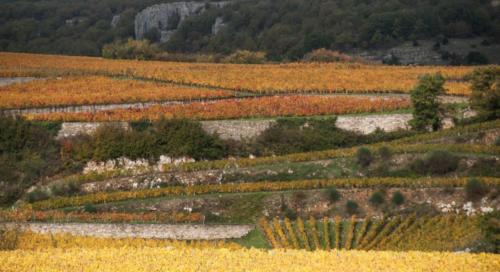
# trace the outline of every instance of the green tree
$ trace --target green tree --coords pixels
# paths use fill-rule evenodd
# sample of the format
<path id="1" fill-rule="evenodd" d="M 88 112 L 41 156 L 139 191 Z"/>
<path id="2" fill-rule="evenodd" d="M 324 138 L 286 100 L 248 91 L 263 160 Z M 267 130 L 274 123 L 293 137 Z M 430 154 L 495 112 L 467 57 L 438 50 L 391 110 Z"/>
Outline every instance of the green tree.
<path id="1" fill-rule="evenodd" d="M 478 113 L 480 118 L 490 120 L 500 118 L 500 68 L 496 67 L 490 67 L 486 68 L 479 68 L 474 71 L 472 77 L 472 84 L 471 105 Z"/>
<path id="2" fill-rule="evenodd" d="M 443 87 L 445 80 L 441 74 L 438 73 L 434 75 L 422 75 L 418 84 L 411 92 L 411 99 L 413 106 L 413 119 L 409 122 L 414 130 L 427 130 L 431 129 L 435 131 L 439 129 L 441 125 L 441 116 L 440 118 L 441 107 L 437 97 L 445 92 Z"/>

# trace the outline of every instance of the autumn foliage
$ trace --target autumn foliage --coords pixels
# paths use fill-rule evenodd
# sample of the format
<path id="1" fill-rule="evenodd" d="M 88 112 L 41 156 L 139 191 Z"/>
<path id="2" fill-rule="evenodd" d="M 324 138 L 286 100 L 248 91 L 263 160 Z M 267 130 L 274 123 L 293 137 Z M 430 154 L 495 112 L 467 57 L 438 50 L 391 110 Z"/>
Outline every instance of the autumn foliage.
<path id="1" fill-rule="evenodd" d="M 449 67 L 429 66 L 405 67 L 348 63 L 304 63 L 251 65 L 231 64 L 176 63 L 152 61 L 145 62 L 129 60 L 110 60 L 88 57 L 56 56 L 13 53 L 0 53 L 0 76 L 8 77 L 17 76 L 35 76 L 44 77 L 52 75 L 108 75 L 160 80 L 181 84 L 212 87 L 251 92 L 259 94 L 292 93 L 345 93 L 349 92 L 360 93 L 408 93 L 416 84 L 420 75 L 441 72 L 447 80 L 453 80 L 446 83 L 445 88 L 448 94 L 466 95 L 470 93 L 468 84 L 463 81 L 466 75 L 472 72 L 472 67 Z"/>
<path id="2" fill-rule="evenodd" d="M 86 121 L 107 121 L 140 120 L 145 119 L 156 120 L 163 117 L 169 119 L 194 119 L 201 120 L 246 118 L 253 117 L 300 116 L 305 116 L 375 112 L 395 110 L 410 107 L 409 100 L 404 98 L 375 98 L 351 96 L 275 96 L 255 98 L 222 100 L 211 102 L 195 102 L 188 104 L 176 104 L 161 106 L 157 105 L 142 109 L 120 109 L 101 111 L 94 113 L 85 112 L 71 113 L 59 112 L 44 114 L 37 114 L 29 115 L 28 119 L 37 120 Z"/>
<path id="3" fill-rule="evenodd" d="M 71 77 L 56 79 L 41 80 L 20 84 L 9 85 L 0 87 L 0 108 L 21 108 L 54 106 L 73 105 L 85 105 L 108 104 L 159 101 L 181 100 L 186 101 L 200 99 L 230 97 L 234 96 L 234 92 L 219 90 L 215 90 L 144 81 L 124 79 L 116 79 L 100 76 L 90 76 L 86 77 Z"/>

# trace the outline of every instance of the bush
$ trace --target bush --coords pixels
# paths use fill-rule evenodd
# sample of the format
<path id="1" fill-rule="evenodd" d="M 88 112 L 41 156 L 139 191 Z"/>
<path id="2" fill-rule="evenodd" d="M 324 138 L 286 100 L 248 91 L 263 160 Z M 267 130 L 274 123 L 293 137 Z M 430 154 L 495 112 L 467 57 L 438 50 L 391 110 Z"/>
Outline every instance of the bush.
<path id="1" fill-rule="evenodd" d="M 52 194 L 56 196 L 71 196 L 77 194 L 80 190 L 78 183 L 73 181 L 74 182 L 69 182 L 62 184 L 58 184 L 51 187 Z"/>
<path id="2" fill-rule="evenodd" d="M 266 62 L 266 53 L 262 52 L 254 52 L 246 50 L 238 50 L 223 59 L 223 62 L 229 63 L 248 64 L 260 64 Z"/>
<path id="3" fill-rule="evenodd" d="M 309 118 L 281 118 L 277 119 L 276 123 L 264 131 L 256 140 L 256 149 L 261 151 L 264 155 L 279 154 L 284 154 L 315 151 L 329 149 L 337 147 L 352 146 L 362 139 L 354 133 L 341 130 L 335 126 L 336 118 L 332 118 L 317 119 Z"/>
<path id="4" fill-rule="evenodd" d="M 358 210 L 359 206 L 356 202 L 352 200 L 348 200 L 346 203 L 346 212 L 349 214 L 354 214 L 358 213 Z"/>
<path id="5" fill-rule="evenodd" d="M 485 120 L 492 120 L 500 118 L 500 68 L 496 67 L 490 67 L 486 68 L 481 68 L 474 70 L 471 79 L 472 83 L 471 104 L 472 108 L 478 112 L 479 117 Z"/>
<path id="6" fill-rule="evenodd" d="M 434 75 L 425 75 L 421 77 L 418 84 L 411 92 L 411 99 L 413 106 L 413 119 L 409 122 L 413 129 L 421 131 L 425 131 L 430 129 L 435 131 L 441 127 L 441 120 L 440 115 L 441 107 L 437 97 L 444 93 L 444 85 L 445 81 L 443 76 L 439 73 Z"/>
<path id="7" fill-rule="evenodd" d="M 49 199 L 49 194 L 45 191 L 37 187 L 32 191 L 27 194 L 27 201 L 31 203 L 38 201 Z"/>
<path id="8" fill-rule="evenodd" d="M 393 204 L 397 206 L 402 205 L 405 201 L 404 195 L 399 191 L 397 191 L 393 193 L 391 200 L 392 204 Z"/>
<path id="9" fill-rule="evenodd" d="M 117 59 L 125 59 L 148 60 L 153 59 L 160 51 L 158 47 L 152 44 L 147 40 L 140 41 L 138 40 L 129 39 L 127 42 L 115 42 L 111 44 L 107 44 L 103 46 L 102 53 L 103 58 Z"/>
<path id="10" fill-rule="evenodd" d="M 486 56 L 479 52 L 475 51 L 470 51 L 465 58 L 465 60 L 466 64 L 471 65 L 484 65 L 489 63 L 488 59 Z"/>
<path id="11" fill-rule="evenodd" d="M 292 200 L 295 206 L 300 208 L 301 207 L 304 205 L 304 201 L 305 201 L 307 197 L 305 193 L 302 191 L 296 191 L 298 192 L 294 192 L 292 196 Z"/>
<path id="12" fill-rule="evenodd" d="M 286 205 L 283 212 L 285 217 L 286 218 L 287 218 L 293 221 L 294 220 L 296 220 L 298 216 L 296 211 L 291 209 L 287 206 Z"/>
<path id="13" fill-rule="evenodd" d="M 500 253 L 500 211 L 495 211 L 484 215 L 480 217 L 479 225 L 483 234 L 486 250 L 487 251 L 497 254 Z"/>
<path id="14" fill-rule="evenodd" d="M 383 204 L 385 201 L 383 192 L 379 191 L 377 191 L 373 193 L 370 198 L 369 201 L 374 207 L 377 207 Z"/>
<path id="15" fill-rule="evenodd" d="M 330 202 L 334 203 L 341 199 L 341 195 L 335 187 L 330 187 L 332 188 L 328 188 L 327 193 L 328 198 Z"/>
<path id="16" fill-rule="evenodd" d="M 467 181 L 465 188 L 466 198 L 469 200 L 476 200 L 482 197 L 486 194 L 488 193 L 488 188 L 479 180 L 475 178 L 472 178 Z"/>
<path id="17" fill-rule="evenodd" d="M 9 204 L 14 202 L 30 187 L 38 181 L 41 177 L 50 176 L 61 170 L 63 164 L 59 156 L 60 148 L 58 144 L 54 139 L 54 133 L 46 127 L 53 127 L 51 126 L 39 125 L 33 122 L 27 121 L 22 118 L 18 117 L 5 116 L 0 113 L 0 204 Z M 43 193 L 36 192 L 31 196 L 35 199 L 39 199 Z"/>
<path id="18" fill-rule="evenodd" d="M 378 153 L 381 159 L 385 161 L 390 160 L 392 156 L 392 152 L 389 148 L 385 146 L 381 146 L 378 150 Z"/>
<path id="19" fill-rule="evenodd" d="M 357 163 L 362 167 L 366 167 L 370 165 L 373 160 L 373 157 L 370 150 L 369 149 L 365 147 L 360 147 L 362 148 L 359 148 L 356 154 Z"/>
<path id="20" fill-rule="evenodd" d="M 97 213 L 98 211 L 96 207 L 94 205 L 90 204 L 86 204 L 85 206 L 84 204 L 84 212 L 91 213 Z"/>
<path id="21" fill-rule="evenodd" d="M 131 159 L 144 158 L 157 158 L 161 155 L 168 155 L 172 157 L 180 157 L 184 156 L 191 157 L 198 160 L 207 159 L 219 159 L 226 155 L 226 147 L 222 141 L 216 136 L 207 134 L 202 128 L 200 123 L 187 120 L 166 120 L 164 119 L 150 123 L 146 121 L 135 122 L 131 124 L 132 130 L 128 130 L 120 125 L 110 124 L 100 126 L 91 136 L 78 138 L 73 141 L 69 152 L 73 152 L 73 157 L 81 158 L 83 160 L 89 160 L 104 161 L 121 157 L 127 157 Z"/>
<path id="22" fill-rule="evenodd" d="M 348 55 L 342 53 L 338 51 L 333 51 L 322 48 L 321 48 L 308 53 L 303 57 L 303 61 L 310 62 L 354 62 L 355 60 L 354 58 Z"/>
<path id="23" fill-rule="evenodd" d="M 436 175 L 441 175 L 449 173 L 455 171 L 458 167 L 460 159 L 456 156 L 449 152 L 445 151 L 434 151 L 427 155 L 425 159 L 418 159 L 413 162 L 410 167 L 413 171 L 421 175 L 429 175 L 427 174 Z"/>

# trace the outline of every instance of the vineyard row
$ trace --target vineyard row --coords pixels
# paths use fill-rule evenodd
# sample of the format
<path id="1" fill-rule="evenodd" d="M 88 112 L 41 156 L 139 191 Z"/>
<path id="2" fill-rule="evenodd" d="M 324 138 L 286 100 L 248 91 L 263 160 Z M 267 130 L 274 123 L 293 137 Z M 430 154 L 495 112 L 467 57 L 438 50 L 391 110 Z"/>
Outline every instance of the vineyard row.
<path id="1" fill-rule="evenodd" d="M 149 189 L 133 191 L 105 192 L 71 197 L 58 197 L 33 203 L 32 207 L 37 210 L 52 209 L 67 207 L 81 206 L 87 204 L 96 204 L 113 202 L 136 199 L 140 199 L 155 198 L 169 196 L 189 196 L 201 194 L 218 193 L 244 193 L 269 191 L 301 190 L 326 188 L 334 186 L 337 187 L 360 188 L 380 186 L 395 187 L 442 187 L 440 186 L 461 187 L 467 183 L 467 178 L 346 178 L 340 179 L 303 180 L 276 182 L 265 182 L 214 184 L 209 184 L 186 186 L 176 186 L 154 189 Z M 500 178 L 486 177 L 481 179 L 485 185 L 492 186 L 500 185 Z"/>

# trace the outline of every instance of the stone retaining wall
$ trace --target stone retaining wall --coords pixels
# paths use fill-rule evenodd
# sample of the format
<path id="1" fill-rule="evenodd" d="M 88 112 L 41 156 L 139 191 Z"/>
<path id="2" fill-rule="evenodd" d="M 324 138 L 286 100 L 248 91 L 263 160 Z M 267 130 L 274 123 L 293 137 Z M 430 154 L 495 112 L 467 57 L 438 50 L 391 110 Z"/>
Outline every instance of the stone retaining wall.
<path id="1" fill-rule="evenodd" d="M 37 233 L 68 233 L 73 235 L 86 236 L 120 238 L 130 238 L 134 237 L 141 238 L 169 239 L 182 240 L 212 240 L 240 238 L 248 234 L 248 233 L 255 228 L 251 225 L 197 225 L 181 224 L 177 225 L 159 224 L 102 224 L 80 223 L 25 223 L 22 227 Z M 15 225 L 7 223 L 3 226 L 11 227 Z"/>
<path id="2" fill-rule="evenodd" d="M 412 118 L 411 114 L 372 114 L 374 115 L 352 116 L 338 116 L 336 126 L 345 130 L 358 132 L 364 134 L 370 134 L 378 128 L 388 132 L 394 131 L 400 129 L 407 129 L 409 120 Z M 273 119 L 265 119 L 261 120 L 231 120 L 203 121 L 201 122 L 203 129 L 209 133 L 217 133 L 223 139 L 231 139 L 235 140 L 250 139 L 258 136 L 277 121 Z M 74 136 L 81 133 L 86 134 L 94 132 L 101 123 L 97 122 L 74 122 L 70 123 L 63 123 L 57 137 L 60 138 Z M 114 122 L 124 127 L 128 129 L 128 123 L 124 122 Z"/>
<path id="3" fill-rule="evenodd" d="M 36 80 L 39 80 L 39 78 L 31 77 L 12 77 L 10 78 L 0 77 L 0 87 L 3 86 L 4 86 L 17 83 L 23 83 Z"/>

